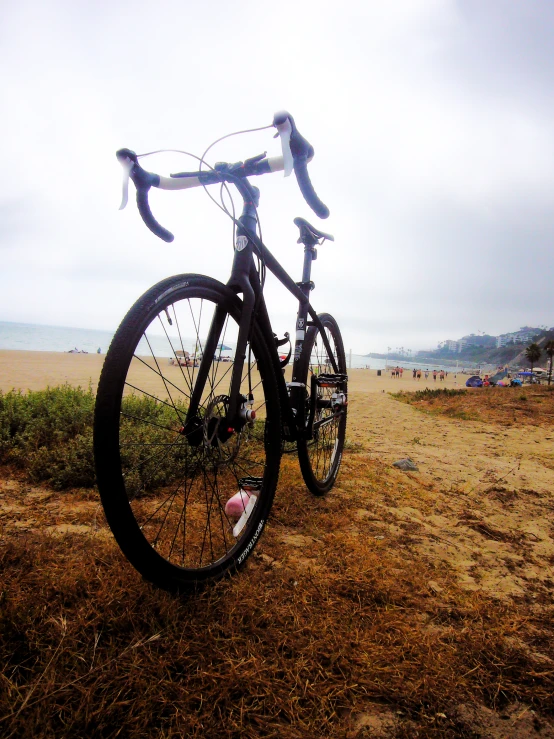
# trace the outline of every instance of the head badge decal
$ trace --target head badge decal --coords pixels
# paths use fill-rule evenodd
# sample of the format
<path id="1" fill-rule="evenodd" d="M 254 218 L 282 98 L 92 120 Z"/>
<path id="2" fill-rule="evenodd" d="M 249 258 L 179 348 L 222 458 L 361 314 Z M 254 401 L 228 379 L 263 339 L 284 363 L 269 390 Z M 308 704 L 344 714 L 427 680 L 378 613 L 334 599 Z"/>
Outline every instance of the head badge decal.
<path id="1" fill-rule="evenodd" d="M 236 240 L 236 251 L 241 251 L 246 247 L 248 243 L 248 239 L 247 237 L 243 235 L 239 235 Z"/>

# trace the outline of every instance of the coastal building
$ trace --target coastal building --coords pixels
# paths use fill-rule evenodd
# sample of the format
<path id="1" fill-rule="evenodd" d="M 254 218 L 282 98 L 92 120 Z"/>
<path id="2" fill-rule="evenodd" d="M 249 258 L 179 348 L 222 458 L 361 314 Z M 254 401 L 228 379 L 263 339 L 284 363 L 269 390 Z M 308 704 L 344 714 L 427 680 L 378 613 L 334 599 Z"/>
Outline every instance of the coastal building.
<path id="1" fill-rule="evenodd" d="M 496 347 L 499 348 L 511 344 L 525 344 L 530 342 L 541 330 L 540 328 L 527 327 L 523 327 L 518 331 L 500 335 L 496 337 Z"/>

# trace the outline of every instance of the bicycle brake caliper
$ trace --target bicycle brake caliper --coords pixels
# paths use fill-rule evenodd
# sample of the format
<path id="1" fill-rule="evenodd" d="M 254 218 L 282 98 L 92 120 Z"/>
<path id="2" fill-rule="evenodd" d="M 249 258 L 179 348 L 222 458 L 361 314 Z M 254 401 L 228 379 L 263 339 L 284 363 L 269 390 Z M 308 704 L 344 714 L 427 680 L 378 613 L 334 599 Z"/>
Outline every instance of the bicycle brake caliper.
<path id="1" fill-rule="evenodd" d="M 333 417 L 339 416 L 348 403 L 347 396 L 343 389 L 348 379 L 347 374 L 331 374 L 323 373 L 319 375 L 312 375 L 311 380 L 311 391 L 310 414 L 307 427 L 308 438 L 311 438 L 314 431 L 314 420 L 317 427 L 328 422 Z M 335 388 L 331 395 L 326 397 L 322 397 L 320 388 Z M 325 410 L 330 410 L 332 415 L 328 415 L 324 418 L 320 418 L 321 414 Z"/>
<path id="2" fill-rule="evenodd" d="M 252 427 L 256 418 L 256 411 L 252 408 L 254 401 L 253 393 L 248 396 L 241 395 L 241 403 L 238 414 L 240 420 L 241 428 L 245 425 Z"/>

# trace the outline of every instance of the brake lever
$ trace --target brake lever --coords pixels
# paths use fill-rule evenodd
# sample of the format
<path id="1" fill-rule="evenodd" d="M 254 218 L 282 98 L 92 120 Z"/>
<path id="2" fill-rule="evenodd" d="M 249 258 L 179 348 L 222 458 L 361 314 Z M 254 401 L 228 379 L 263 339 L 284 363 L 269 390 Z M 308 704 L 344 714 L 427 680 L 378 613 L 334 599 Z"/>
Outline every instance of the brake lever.
<path id="1" fill-rule="evenodd" d="M 280 136 L 281 142 L 284 167 L 284 176 L 287 177 L 292 173 L 294 166 L 294 162 L 290 144 L 290 140 L 292 132 L 292 127 L 290 119 L 287 115 L 283 122 L 274 124 L 278 132 L 274 137 Z M 277 113 L 275 117 L 277 118 Z"/>
<path id="2" fill-rule="evenodd" d="M 158 187 L 160 183 L 160 175 L 148 172 L 139 165 L 137 154 L 131 150 L 125 148 L 117 151 L 115 155 L 124 168 L 122 199 L 120 210 L 126 206 L 128 199 L 128 180 L 132 179 L 136 187 L 137 205 L 139 212 L 146 226 L 157 236 L 168 243 L 174 240 L 173 234 L 158 223 L 152 214 L 148 199 L 148 192 L 152 186 Z"/>
<path id="3" fill-rule="evenodd" d="M 118 210 L 123 210 L 126 206 L 128 202 L 128 194 L 130 175 L 132 169 L 134 165 L 134 163 L 130 158 L 126 157 L 120 157 L 119 160 L 123 168 L 122 193 L 122 199 Z"/>
<path id="4" fill-rule="evenodd" d="M 305 200 L 315 213 L 321 218 L 327 218 L 330 211 L 317 195 L 311 182 L 307 169 L 307 165 L 314 155 L 314 150 L 310 143 L 300 134 L 291 115 L 286 111 L 282 111 L 275 114 L 273 124 L 277 129 L 281 138 L 285 176 L 287 176 L 294 170 L 299 187 Z"/>

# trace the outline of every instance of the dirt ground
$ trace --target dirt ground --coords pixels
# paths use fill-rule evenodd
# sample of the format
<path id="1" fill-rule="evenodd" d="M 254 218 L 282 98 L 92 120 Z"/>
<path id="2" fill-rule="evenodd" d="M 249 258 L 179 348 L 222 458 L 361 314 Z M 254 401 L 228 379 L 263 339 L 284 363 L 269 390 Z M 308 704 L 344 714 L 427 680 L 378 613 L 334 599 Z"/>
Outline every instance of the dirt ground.
<path id="1" fill-rule="evenodd" d="M 554 425 L 519 424 L 508 418 L 510 425 L 468 420 L 427 412 L 397 401 L 387 394 L 366 394 L 356 390 L 350 396 L 350 439 L 361 447 L 359 453 L 388 467 L 398 460 L 409 456 L 415 463 L 419 472 L 389 472 L 413 491 L 402 496 L 390 491 L 394 499 L 374 501 L 375 527 L 386 536 L 408 525 L 417 540 L 416 546 L 422 555 L 443 558 L 456 570 L 463 587 L 482 590 L 499 599 L 515 595 L 548 599 L 553 594 L 554 535 Z M 471 389 L 504 400 L 511 388 Z M 370 515 L 370 506 L 354 513 L 361 517 Z M 532 388 L 516 391 L 519 397 L 532 394 Z M 356 483 L 363 488 L 364 482 L 361 475 Z M 341 485 L 352 485 L 341 478 Z"/>
<path id="2" fill-rule="evenodd" d="M 554 685 L 551 621 L 554 586 L 554 394 L 542 389 L 476 389 L 468 400 L 449 399 L 402 402 L 388 394 L 390 389 L 423 390 L 412 378 L 395 381 L 360 370 L 351 373 L 347 448 L 337 486 L 322 500 L 311 498 L 299 482 L 294 459 L 285 459 L 271 524 L 239 581 L 262 589 L 282 582 L 320 588 L 334 581 L 329 552 L 342 552 L 346 563 L 363 551 L 392 564 L 399 588 L 416 589 L 426 605 L 409 612 L 410 638 L 443 646 L 464 639 L 463 632 L 433 616 L 455 598 L 480 599 L 509 623 L 525 624 L 525 628 L 503 626 L 503 645 L 525 655 L 543 684 Z M 370 698 L 336 716 L 337 734 L 326 730 L 321 735 L 354 737 L 449 736 L 507 738 L 554 737 L 554 721 L 544 699 L 534 705 L 532 688 L 517 699 L 495 702 L 445 702 L 445 709 L 417 722 L 398 704 Z M 6 470 L 0 475 L 0 532 L 3 542 L 39 533 L 61 541 L 67 536 L 111 553 L 115 548 L 93 490 L 59 494 L 31 484 Z M 394 467 L 394 462 L 409 457 L 418 469 L 406 472 Z M 462 383 L 450 376 L 445 387 L 460 387 Z M 308 730 L 282 736 L 317 736 Z M 82 357 L 72 356 L 64 365 L 76 364 Z M 386 669 L 395 669 L 393 653 Z M 71 381 L 73 375 L 63 369 L 62 374 Z"/>

